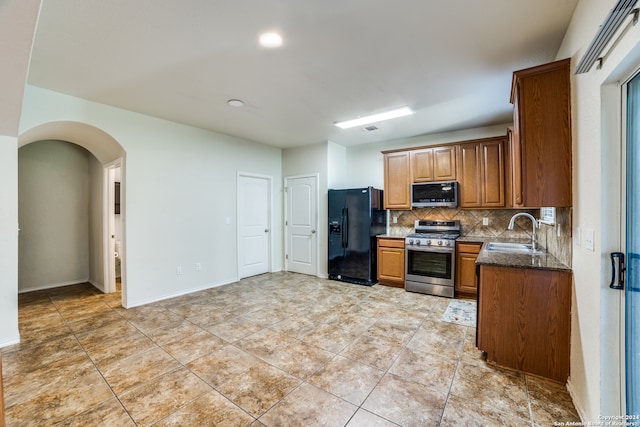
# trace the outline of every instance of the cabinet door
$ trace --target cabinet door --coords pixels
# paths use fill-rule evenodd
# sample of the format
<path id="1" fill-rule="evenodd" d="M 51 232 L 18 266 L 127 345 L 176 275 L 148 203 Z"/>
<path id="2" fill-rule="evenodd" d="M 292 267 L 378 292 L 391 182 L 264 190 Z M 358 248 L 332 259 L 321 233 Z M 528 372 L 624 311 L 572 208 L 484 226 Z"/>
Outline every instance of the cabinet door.
<path id="1" fill-rule="evenodd" d="M 413 169 L 413 182 L 430 182 L 434 181 L 434 149 L 423 149 L 411 152 L 412 165 Z"/>
<path id="2" fill-rule="evenodd" d="M 504 144 L 502 140 L 480 143 L 481 159 L 481 173 L 480 177 L 481 185 L 481 207 L 505 207 L 504 166 Z"/>
<path id="3" fill-rule="evenodd" d="M 386 284 L 399 287 L 404 287 L 405 269 L 405 253 L 404 249 L 383 247 L 378 247 L 378 281 L 382 284 Z"/>
<path id="4" fill-rule="evenodd" d="M 545 206 L 571 206 L 572 201 L 571 184 L 572 139 L 570 117 L 570 60 L 567 59 L 515 72 L 512 90 L 512 101 L 514 105 L 514 161 L 520 159 L 522 195 L 522 206 L 533 208 Z"/>
<path id="5" fill-rule="evenodd" d="M 411 210 L 410 189 L 412 175 L 411 170 L 410 152 L 397 152 L 395 153 L 388 153 L 384 154 L 384 205 L 385 209 L 398 209 Z"/>
<path id="6" fill-rule="evenodd" d="M 459 207 L 463 208 L 476 207 L 481 207 L 480 174 L 480 147 L 478 143 L 472 143 L 468 144 L 461 144 L 458 148 L 458 160 L 459 164 L 458 171 L 459 193 Z"/>
<path id="7" fill-rule="evenodd" d="M 456 278 L 455 291 L 467 294 L 477 294 L 476 266 L 475 262 L 479 254 L 467 253 L 458 253 L 456 261 Z"/>
<path id="8" fill-rule="evenodd" d="M 456 180 L 456 146 L 448 146 L 446 147 L 433 148 L 433 181 L 452 181 Z"/>

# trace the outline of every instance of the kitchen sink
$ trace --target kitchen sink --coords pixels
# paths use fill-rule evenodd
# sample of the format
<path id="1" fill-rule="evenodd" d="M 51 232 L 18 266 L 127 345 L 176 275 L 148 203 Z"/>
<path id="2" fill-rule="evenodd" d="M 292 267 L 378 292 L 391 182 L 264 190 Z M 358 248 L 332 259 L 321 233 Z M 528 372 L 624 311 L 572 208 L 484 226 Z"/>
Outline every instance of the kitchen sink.
<path id="1" fill-rule="evenodd" d="M 544 251 L 539 249 L 533 250 L 531 243 L 516 243 L 494 242 L 490 242 L 487 246 L 487 250 L 491 252 L 515 253 L 522 254 L 530 254 L 535 255 L 544 253 Z"/>

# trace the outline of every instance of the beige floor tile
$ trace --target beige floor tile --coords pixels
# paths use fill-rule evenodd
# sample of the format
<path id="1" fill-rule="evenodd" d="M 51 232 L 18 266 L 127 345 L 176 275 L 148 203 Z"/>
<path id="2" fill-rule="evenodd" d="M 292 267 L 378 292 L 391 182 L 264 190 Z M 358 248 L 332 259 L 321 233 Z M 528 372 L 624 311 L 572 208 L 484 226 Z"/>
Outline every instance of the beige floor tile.
<path id="1" fill-rule="evenodd" d="M 531 404 L 531 409 L 534 423 L 541 426 L 550 425 L 561 422 L 567 423 L 580 421 L 580 418 L 573 404 L 570 396 L 566 388 L 561 384 L 531 375 L 526 375 L 527 386 Z"/>
<path id="2" fill-rule="evenodd" d="M 185 339 L 199 332 L 205 331 L 202 328 L 188 321 L 184 321 L 177 324 L 171 324 L 157 328 L 147 332 L 146 335 L 157 344 L 160 345 L 168 344 Z"/>
<path id="3" fill-rule="evenodd" d="M 105 335 L 101 334 L 93 334 L 83 335 L 80 341 L 87 353 L 99 367 L 139 354 L 157 346 L 153 341 L 143 334 L 135 329 L 130 330 L 130 326 L 125 329 L 132 332 L 122 335 L 114 339 L 105 339 Z M 110 329 L 108 334 L 115 333 L 125 330 L 124 326 L 120 329 Z"/>
<path id="4" fill-rule="evenodd" d="M 297 339 L 300 339 L 311 332 L 318 327 L 318 322 L 299 316 L 292 316 L 270 326 L 271 329 Z"/>
<path id="5" fill-rule="evenodd" d="M 364 335 L 357 339 L 339 354 L 345 357 L 374 367 L 381 370 L 385 371 L 390 367 L 401 352 L 403 347 L 395 342 L 386 339 Z"/>
<path id="6" fill-rule="evenodd" d="M 344 426 L 355 412 L 357 407 L 326 392 L 312 385 L 306 383 L 299 387 L 282 400 L 259 419 L 265 426 L 294 426 L 298 425 L 313 426 Z"/>
<path id="7" fill-rule="evenodd" d="M 230 427 L 240 427 L 250 425 L 255 419 L 243 411 L 219 393 L 212 390 L 163 419 L 154 425 L 154 427 L 184 427 L 182 426 L 215 427 L 221 426 Z"/>
<path id="8" fill-rule="evenodd" d="M 384 372 L 378 369 L 341 356 L 337 356 L 319 371 L 309 378 L 308 382 L 353 404 L 360 406 L 383 376 Z"/>
<path id="9" fill-rule="evenodd" d="M 529 426 L 531 422 L 527 419 L 517 418 L 504 412 L 500 412 L 490 407 L 476 404 L 467 400 L 451 394 L 448 399 L 440 426 L 445 427 L 516 427 Z M 544 425 L 552 426 L 553 423 Z"/>
<path id="10" fill-rule="evenodd" d="M 155 314 L 153 317 L 140 318 L 136 318 L 130 319 L 130 322 L 137 328 L 143 332 L 148 332 L 153 330 L 157 328 L 164 327 L 171 324 L 179 324 L 183 322 L 184 318 L 178 315 L 167 310 L 165 310 Z"/>
<path id="11" fill-rule="evenodd" d="M 381 318 L 375 322 L 372 326 L 368 328 L 365 334 L 375 338 L 382 338 L 403 346 L 407 344 L 416 332 L 417 327 L 402 325 L 391 321 L 385 318 Z"/>
<path id="12" fill-rule="evenodd" d="M 165 350 L 181 363 L 186 364 L 196 359 L 209 353 L 225 344 L 223 340 L 208 332 L 203 330 L 178 341 L 176 341 L 162 346 Z"/>
<path id="13" fill-rule="evenodd" d="M 31 371 L 40 367 L 59 360 L 65 360 L 84 353 L 82 348 L 74 336 L 64 336 L 64 337 L 48 341 L 39 346 L 10 353 L 3 353 L 2 359 L 3 367 L 3 377 L 8 378 L 21 373 Z"/>
<path id="14" fill-rule="evenodd" d="M 389 372 L 397 376 L 423 384 L 439 391 L 446 392 L 450 389 L 456 369 L 457 362 L 446 357 L 407 348 L 403 351 L 390 369 Z"/>
<path id="15" fill-rule="evenodd" d="M 421 384 L 392 375 L 387 373 L 364 403 L 362 408 L 392 422 L 405 426 L 437 426 L 441 418 L 445 404 L 446 393 L 440 392 Z"/>
<path id="16" fill-rule="evenodd" d="M 427 320 L 420 327 L 407 345 L 408 348 L 429 353 L 437 354 L 446 356 L 452 359 L 457 359 L 461 353 L 467 328 L 463 326 L 439 321 Z"/>
<path id="17" fill-rule="evenodd" d="M 193 361 L 187 365 L 188 368 L 209 384 L 216 388 L 229 381 L 234 377 L 248 370 L 252 367 L 260 363 L 260 359 L 232 345 L 226 345 L 212 351 L 211 353 Z"/>
<path id="18" fill-rule="evenodd" d="M 461 352 L 460 360 L 468 364 L 475 364 L 481 366 L 486 366 L 486 357 L 485 353 L 477 349 L 476 344 L 476 328 L 468 328 L 466 336 L 464 341 L 462 353 Z"/>
<path id="19" fill-rule="evenodd" d="M 246 337 L 263 329 L 263 327 L 245 319 L 235 317 L 219 323 L 205 328 L 206 330 L 223 339 L 229 342 L 234 342 Z"/>
<path id="20" fill-rule="evenodd" d="M 74 333 L 79 334 L 86 332 L 91 331 L 105 327 L 109 327 L 113 323 L 126 321 L 113 310 L 107 310 L 109 311 L 102 312 L 94 316 L 73 322 L 69 322 L 69 327 Z"/>
<path id="21" fill-rule="evenodd" d="M 176 369 L 181 366 L 177 361 L 162 349 L 158 347 L 154 347 L 148 351 L 125 358 L 119 359 L 113 359 L 109 362 L 98 365 L 99 370 L 117 395 L 120 395 L 133 387 L 171 371 Z"/>
<path id="22" fill-rule="evenodd" d="M 302 338 L 304 342 L 321 348 L 334 353 L 338 353 L 348 346 L 350 344 L 358 337 L 359 333 L 347 331 L 339 325 L 329 324 L 323 324 Z"/>
<path id="23" fill-rule="evenodd" d="M 4 378 L 4 384 L 5 390 L 4 402 L 7 407 L 23 403 L 45 392 L 51 392 L 68 387 L 68 380 L 95 372 L 95 367 L 86 354 L 78 353 L 77 355 L 67 358 L 58 360 L 26 371 L 19 374 Z"/>
<path id="24" fill-rule="evenodd" d="M 126 412 L 120 402 L 116 399 L 112 398 L 82 413 L 67 419 L 56 425 L 56 427 L 78 427 L 101 426 L 135 427 L 135 424 L 131 418 Z"/>
<path id="25" fill-rule="evenodd" d="M 511 371 L 507 371 L 487 366 L 483 367 L 459 362 L 450 393 L 458 397 L 477 404 L 491 408 L 501 412 L 509 413 L 519 418 L 530 419 L 529 407 L 524 376 Z"/>
<path id="26" fill-rule="evenodd" d="M 233 377 L 227 382 L 219 387 L 218 390 L 237 405 L 255 417 L 259 417 L 276 403 L 300 384 L 301 380 L 288 374 L 283 371 L 263 362 L 260 362 L 239 375 Z"/>
<path id="27" fill-rule="evenodd" d="M 121 402 L 139 427 L 148 426 L 162 419 L 208 392 L 213 391 L 210 387 L 191 372 L 184 368 L 169 372 L 151 381 L 142 384 L 128 391 L 120 397 Z"/>
<path id="28" fill-rule="evenodd" d="M 123 337 L 127 337 L 133 334 L 143 335 L 126 319 L 121 318 L 96 329 L 81 333 L 76 333 L 77 338 L 83 347 L 95 349 L 97 347 L 103 346 L 108 342 L 112 340 L 122 339 Z"/>
<path id="29" fill-rule="evenodd" d="M 323 349 L 300 342 L 294 342 L 292 343 L 275 349 L 275 350 L 266 361 L 283 370 L 299 378 L 304 379 L 317 371 L 336 355 Z"/>
<path id="30" fill-rule="evenodd" d="M 394 423 L 393 423 L 383 418 L 362 409 L 359 409 L 352 418 L 346 426 L 347 427 L 395 427 L 399 425 Z"/>
<path id="31" fill-rule="evenodd" d="M 264 360 L 269 360 L 277 348 L 286 346 L 294 343 L 298 340 L 284 334 L 271 329 L 265 328 L 255 333 L 238 340 L 235 344 L 244 350 Z"/>
<path id="32" fill-rule="evenodd" d="M 112 392 L 100 374 L 96 371 L 92 371 L 82 376 L 69 378 L 64 387 L 48 390 L 23 403 L 6 408 L 5 414 L 7 426 L 30 426 L 39 427 L 54 424 L 65 419 L 83 412 L 92 407 L 113 397 Z"/>

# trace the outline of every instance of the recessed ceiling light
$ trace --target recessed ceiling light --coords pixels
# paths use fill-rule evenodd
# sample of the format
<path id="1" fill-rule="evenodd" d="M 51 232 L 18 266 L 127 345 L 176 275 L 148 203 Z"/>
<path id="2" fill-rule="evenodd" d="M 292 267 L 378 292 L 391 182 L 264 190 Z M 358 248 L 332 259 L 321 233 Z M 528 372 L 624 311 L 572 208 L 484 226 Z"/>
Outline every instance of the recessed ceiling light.
<path id="1" fill-rule="evenodd" d="M 259 35 L 259 42 L 263 47 L 270 48 L 276 48 L 282 46 L 283 42 L 283 38 L 280 34 L 273 32 L 267 32 Z"/>
<path id="2" fill-rule="evenodd" d="M 381 113 L 366 116 L 355 119 L 339 122 L 333 123 L 337 126 L 343 129 L 346 129 L 365 125 L 382 121 L 414 114 L 414 112 L 411 108 L 407 107 L 402 107 L 396 109 Z"/>
<path id="3" fill-rule="evenodd" d="M 232 107 L 242 107 L 245 105 L 243 101 L 239 99 L 229 99 L 227 102 L 228 105 Z"/>

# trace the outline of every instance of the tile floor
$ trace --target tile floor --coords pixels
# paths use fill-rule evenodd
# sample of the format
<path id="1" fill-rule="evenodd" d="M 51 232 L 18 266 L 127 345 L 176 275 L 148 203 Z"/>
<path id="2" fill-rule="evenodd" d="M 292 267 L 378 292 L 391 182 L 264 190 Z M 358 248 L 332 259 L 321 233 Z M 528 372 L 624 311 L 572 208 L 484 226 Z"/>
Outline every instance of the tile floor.
<path id="1" fill-rule="evenodd" d="M 450 300 L 382 286 L 366 287 L 289 273 L 276 273 L 249 278 L 233 284 L 126 310 L 120 306 L 120 293 L 105 295 L 86 284 L 24 294 L 19 297 L 21 344 L 2 349 L 7 426 L 136 426 L 404 426 L 549 426 L 558 421 L 580 421 L 564 387 L 539 378 L 488 366 L 474 346 L 476 329 L 440 321 Z"/>

